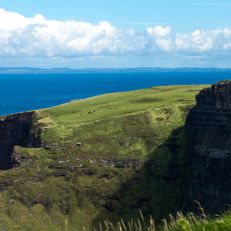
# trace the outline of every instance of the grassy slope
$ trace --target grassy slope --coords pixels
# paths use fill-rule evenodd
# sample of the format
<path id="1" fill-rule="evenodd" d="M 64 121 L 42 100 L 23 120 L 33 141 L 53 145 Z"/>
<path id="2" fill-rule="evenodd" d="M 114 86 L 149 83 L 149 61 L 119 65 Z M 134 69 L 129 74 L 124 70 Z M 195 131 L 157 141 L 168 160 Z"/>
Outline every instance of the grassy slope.
<path id="1" fill-rule="evenodd" d="M 39 148 L 28 148 L 16 147 L 15 152 L 29 154 L 34 160 L 21 167 L 4 172 L 0 172 L 0 183 L 4 189 L 0 193 L 0 228 L 9 227 L 9 230 L 66 230 L 79 230 L 83 226 L 90 227 L 93 221 L 99 219 L 106 214 L 113 217 L 117 210 L 111 212 L 106 209 L 106 200 L 121 188 L 121 184 L 126 184 L 134 175 L 134 170 L 142 167 L 142 163 L 146 161 L 155 150 L 169 138 L 174 129 L 183 126 L 187 111 L 194 103 L 194 97 L 203 86 L 167 86 L 123 93 L 108 94 L 83 100 L 75 101 L 53 108 L 37 111 L 34 121 L 35 127 L 41 128 L 43 144 L 49 145 L 49 149 Z M 157 156 L 160 163 L 158 173 L 160 177 L 167 174 L 170 155 L 168 150 L 163 147 Z M 132 167 L 124 168 L 112 167 L 118 164 L 118 160 L 125 160 L 132 165 L 139 163 Z M 168 195 L 162 198 L 161 191 L 156 190 L 156 201 L 165 200 L 176 194 Z M 166 187 L 165 182 L 155 181 L 155 190 L 160 184 L 162 188 Z M 156 214 L 162 209 L 160 203 L 155 209 Z M 135 188 L 139 195 L 140 188 Z M 128 202 L 134 198 L 127 198 Z"/>
<path id="2" fill-rule="evenodd" d="M 105 95 L 91 98 L 84 100 L 76 101 L 46 110 L 40 112 L 41 120 L 43 123 L 45 120 L 45 129 L 43 133 L 43 138 L 49 142 L 68 142 L 72 141 L 81 142 L 83 146 L 83 150 L 95 155 L 102 150 L 101 156 L 104 154 L 126 156 L 133 153 L 135 148 L 142 156 L 146 156 L 156 146 L 152 143 L 149 148 L 143 137 L 152 139 L 158 143 L 162 142 L 170 133 L 172 129 L 183 124 L 184 120 L 184 107 L 191 106 L 194 102 L 194 96 L 202 86 L 196 86 L 177 87 L 162 87 L 124 93 L 118 93 Z M 127 148 L 120 143 L 129 143 L 130 139 L 132 144 Z"/>

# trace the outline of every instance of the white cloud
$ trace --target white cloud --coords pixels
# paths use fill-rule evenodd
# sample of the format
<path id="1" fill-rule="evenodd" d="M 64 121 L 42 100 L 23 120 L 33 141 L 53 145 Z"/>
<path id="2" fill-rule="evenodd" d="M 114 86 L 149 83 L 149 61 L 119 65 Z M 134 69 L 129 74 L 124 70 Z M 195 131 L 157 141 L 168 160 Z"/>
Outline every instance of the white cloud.
<path id="1" fill-rule="evenodd" d="M 157 27 L 149 27 L 147 28 L 147 32 L 148 34 L 153 36 L 159 38 L 165 37 L 171 34 L 171 28 L 169 26 L 165 27 L 159 26 L 155 26 Z"/>
<path id="2" fill-rule="evenodd" d="M 231 57 L 231 29 L 227 28 L 208 31 L 204 30 L 196 30 L 190 33 L 175 33 L 170 26 L 161 26 L 149 27 L 143 32 L 139 32 L 132 29 L 123 29 L 117 28 L 108 22 L 104 21 L 94 24 L 86 22 L 49 20 L 45 19 L 43 15 L 38 14 L 31 18 L 26 17 L 15 12 L 10 12 L 0 8 L 0 57 L 12 58 L 25 57 L 23 58 L 33 57 L 44 58 L 48 57 L 52 58 L 61 57 L 63 58 L 68 57 L 87 57 L 100 56 L 123 57 L 127 55 L 138 56 L 152 55 L 153 57 L 164 56 L 169 57 L 170 55 L 186 57 L 192 57 L 192 55 L 203 56 L 222 54 Z"/>

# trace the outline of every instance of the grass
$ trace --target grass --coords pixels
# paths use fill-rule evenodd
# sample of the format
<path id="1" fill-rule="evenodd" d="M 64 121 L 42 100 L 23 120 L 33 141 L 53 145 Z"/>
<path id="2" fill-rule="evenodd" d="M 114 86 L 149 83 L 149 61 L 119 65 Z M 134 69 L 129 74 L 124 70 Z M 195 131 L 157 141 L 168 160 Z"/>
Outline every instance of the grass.
<path id="1" fill-rule="evenodd" d="M 173 103 L 176 104 L 187 104 L 194 103 L 195 94 L 205 86 L 171 86 L 167 87 L 152 88 L 141 90 L 122 93 L 118 93 L 108 94 L 100 96 L 90 98 L 83 100 L 73 101 L 69 103 L 49 109 L 44 110 L 43 112 L 48 114 L 48 122 L 52 121 L 58 124 L 67 126 L 69 124 L 80 124 L 88 122 L 106 119 L 111 118 L 118 116 L 142 111 L 155 107 L 155 108 L 160 107 L 166 106 Z"/>
<path id="2" fill-rule="evenodd" d="M 150 216 L 149 219 L 144 218 L 141 212 L 139 219 L 135 220 L 131 220 L 126 223 L 122 219 L 116 224 L 106 221 L 102 224 L 100 226 L 99 230 L 94 231 L 231 231 L 231 215 L 227 214 L 213 219 L 209 218 L 204 214 L 197 216 L 193 214 L 184 215 L 183 213 L 179 213 L 174 217 L 170 216 L 169 220 L 164 219 L 162 222 L 162 225 L 156 225 L 154 218 Z"/>
<path id="3" fill-rule="evenodd" d="M 143 206 L 146 215 L 151 213 L 155 217 L 162 217 L 178 205 L 178 197 L 182 195 L 178 187 L 182 185 L 182 179 L 177 179 L 174 183 L 169 183 L 167 179 L 170 171 L 171 151 L 169 147 L 171 142 L 179 142 L 180 149 L 175 168 L 176 171 L 183 171 L 185 154 L 183 150 L 184 138 L 183 133 L 174 137 L 174 131 L 183 126 L 188 111 L 195 102 L 195 96 L 204 86 L 166 86 L 128 92 L 108 94 L 87 99 L 75 101 L 52 108 L 36 111 L 34 121 L 34 126 L 41 130 L 41 138 L 45 148 L 28 148 L 16 146 L 14 152 L 30 157 L 32 161 L 22 167 L 0 172 L 0 222 L 0 229 L 13 230 L 55 230 L 79 231 L 83 227 L 90 231 L 94 225 L 107 218 L 116 222 L 122 214 L 124 219 L 129 220 L 133 215 L 130 211 L 138 211 Z M 155 168 L 155 172 L 147 165 L 153 162 L 159 163 Z M 118 166 L 121 161 L 137 165 L 132 166 Z"/>
<path id="4" fill-rule="evenodd" d="M 124 157 L 129 156 L 135 153 L 136 156 L 146 156 L 160 143 L 164 141 L 175 127 L 183 125 L 186 111 L 195 103 L 195 94 L 204 86 L 169 86 L 122 93 L 109 94 L 72 102 L 52 108 L 43 110 L 37 113 L 38 123 L 43 129 L 42 136 L 44 140 L 50 143 L 58 143 L 59 145 L 68 146 L 68 150 L 75 149 L 77 141 L 82 144 L 81 151 L 85 153 L 103 157 L 112 155 Z"/>

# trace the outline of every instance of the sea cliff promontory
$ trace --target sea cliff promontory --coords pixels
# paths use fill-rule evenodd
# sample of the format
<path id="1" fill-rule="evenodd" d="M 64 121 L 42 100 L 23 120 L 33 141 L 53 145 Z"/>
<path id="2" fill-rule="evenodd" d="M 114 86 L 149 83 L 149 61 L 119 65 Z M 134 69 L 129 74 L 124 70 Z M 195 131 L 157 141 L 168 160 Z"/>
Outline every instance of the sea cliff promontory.
<path id="1" fill-rule="evenodd" d="M 208 214 L 213 215 L 228 210 L 231 201 L 230 194 L 231 190 L 230 169 L 231 165 L 230 150 L 231 130 L 230 124 L 231 112 L 231 84 L 228 80 L 211 86 L 175 86 L 157 87 L 143 90 L 121 93 L 108 94 L 83 100 L 74 101 L 56 107 L 0 117 L 0 221 L 0 228 L 8 230 L 62 230 L 66 227 L 71 230 L 81 230 L 82 226 L 89 230 L 99 227 L 99 223 L 107 219 L 115 223 L 122 218 L 125 220 L 136 219 L 142 210 L 144 217 L 153 216 L 157 223 L 170 214 L 175 214 L 179 211 L 188 212 L 196 212 L 195 200 L 200 203 Z"/>

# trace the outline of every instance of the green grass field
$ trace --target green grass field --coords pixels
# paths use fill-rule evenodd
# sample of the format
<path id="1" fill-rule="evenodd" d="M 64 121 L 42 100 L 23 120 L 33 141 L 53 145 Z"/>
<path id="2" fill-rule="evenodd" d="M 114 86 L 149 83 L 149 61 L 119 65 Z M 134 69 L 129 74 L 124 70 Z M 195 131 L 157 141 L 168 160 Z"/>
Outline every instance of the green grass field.
<path id="1" fill-rule="evenodd" d="M 185 142 L 183 127 L 187 113 L 195 103 L 195 96 L 204 86 L 174 86 L 158 87 L 129 92 L 108 94 L 72 102 L 55 107 L 36 111 L 34 118 L 33 127 L 41 131 L 43 147 L 37 148 L 15 147 L 14 152 L 26 154 L 32 158 L 29 162 L 20 167 L 0 172 L 0 184 L 2 189 L 0 193 L 0 229 L 11 230 L 50 230 L 64 230 L 77 231 L 84 227 L 89 230 L 107 218 L 116 223 L 121 217 L 126 220 L 135 219 L 140 208 L 145 216 L 152 215 L 156 221 L 160 220 L 176 209 L 183 192 L 182 185 L 185 180 L 178 177 L 174 182 L 169 182 L 168 177 L 172 170 L 170 164 L 172 160 L 171 149 L 177 147 L 177 157 L 174 161 L 175 171 L 180 173 L 183 169 L 185 156 L 184 148 Z M 176 220 L 176 225 L 181 222 L 187 226 L 162 230 L 230 230 L 226 229 L 214 228 L 227 223 L 229 228 L 229 216 L 215 220 L 208 220 L 205 225 L 199 218 L 197 225 L 186 217 Z M 211 225 L 214 229 L 207 228 L 211 223 L 216 225 Z M 157 163 L 153 169 L 153 163 Z"/>
<path id="2" fill-rule="evenodd" d="M 167 87 L 161 87 L 122 93 L 109 94 L 72 102 L 52 108 L 38 111 L 38 120 L 39 126 L 43 127 L 42 138 L 48 142 L 68 144 L 69 148 L 79 142 L 81 146 L 82 151 L 94 156 L 113 155 L 125 156 L 132 155 L 136 149 L 140 156 L 147 156 L 156 145 L 152 142 L 161 143 L 167 138 L 173 128 L 179 127 L 183 125 L 186 111 L 195 103 L 195 94 L 204 86 L 169 86 Z M 150 141 L 150 145 L 146 144 Z"/>

